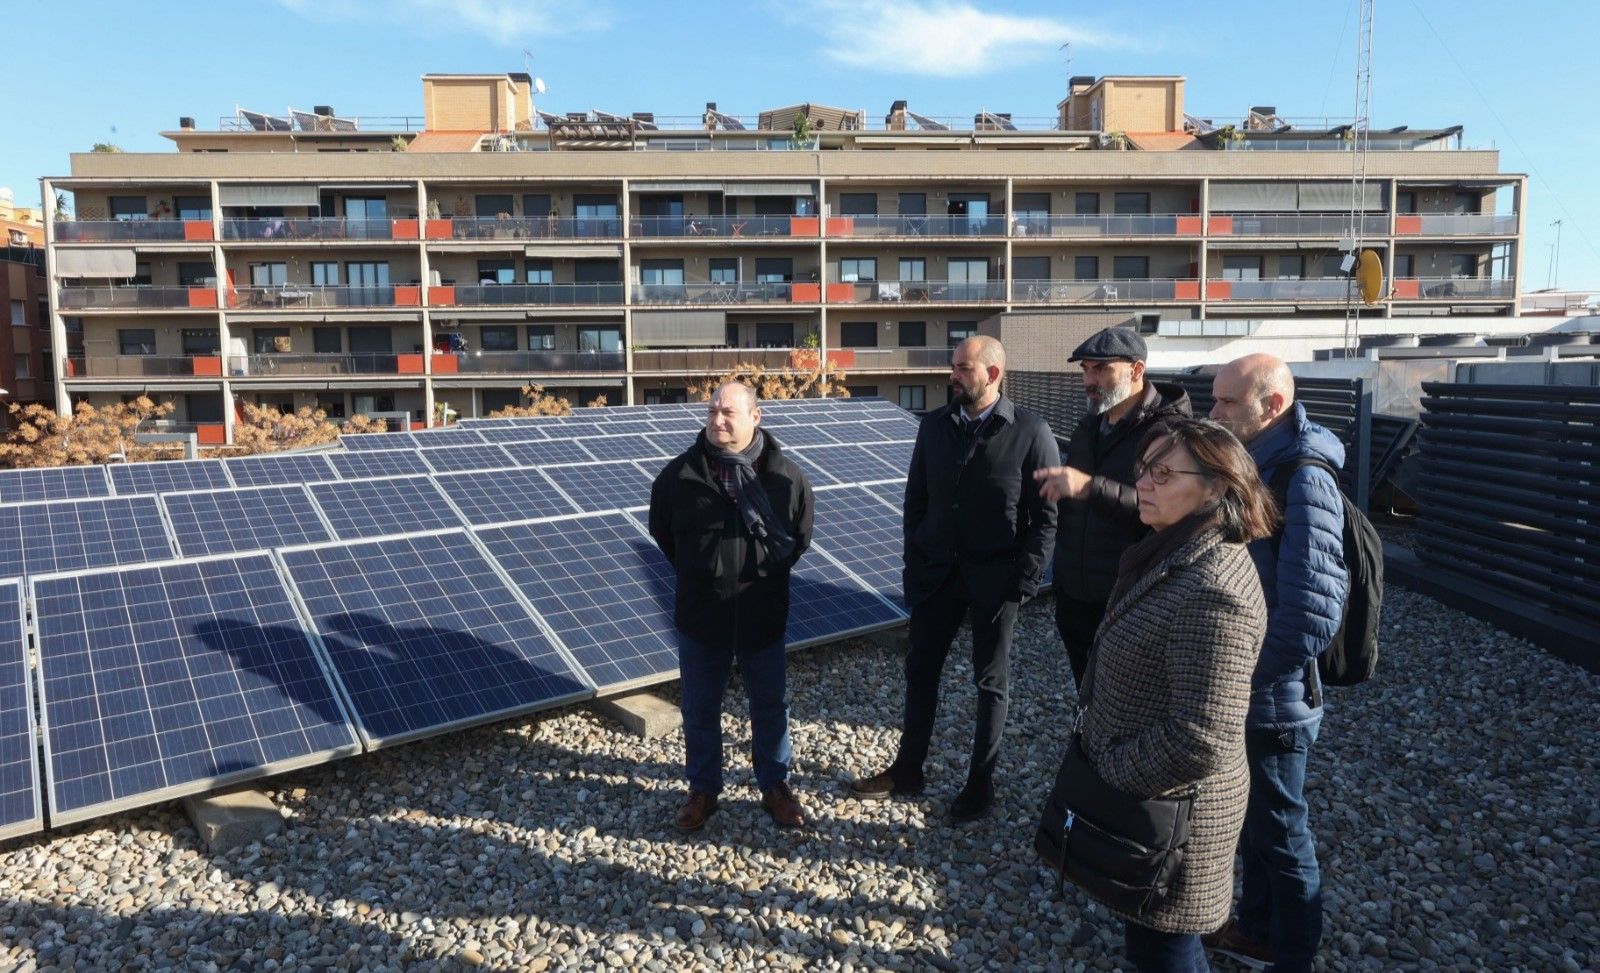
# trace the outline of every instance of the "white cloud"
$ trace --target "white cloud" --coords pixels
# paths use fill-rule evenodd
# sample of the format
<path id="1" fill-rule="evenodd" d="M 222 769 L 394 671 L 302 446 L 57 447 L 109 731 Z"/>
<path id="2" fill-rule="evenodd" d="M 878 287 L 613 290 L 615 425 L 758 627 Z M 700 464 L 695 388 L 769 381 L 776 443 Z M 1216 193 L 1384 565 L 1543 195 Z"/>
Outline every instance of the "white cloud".
<path id="1" fill-rule="evenodd" d="M 843 64 L 880 72 L 955 77 L 982 74 L 1016 61 L 1032 60 L 1054 53 L 1063 43 L 1104 48 L 1131 46 L 1125 39 L 1081 28 L 1055 18 L 1019 16 L 983 11 L 968 3 L 915 0 L 819 0 L 814 6 L 821 19 L 848 24 L 848 29 L 829 33 L 826 50 L 829 57 Z"/>
<path id="2" fill-rule="evenodd" d="M 506 47 L 521 47 L 548 36 L 600 30 L 609 26 L 612 19 L 604 4 L 579 0 L 276 0 L 280 5 L 299 15 L 326 22 L 362 21 L 371 24 L 392 24 L 431 35 L 444 31 L 470 33 Z"/>

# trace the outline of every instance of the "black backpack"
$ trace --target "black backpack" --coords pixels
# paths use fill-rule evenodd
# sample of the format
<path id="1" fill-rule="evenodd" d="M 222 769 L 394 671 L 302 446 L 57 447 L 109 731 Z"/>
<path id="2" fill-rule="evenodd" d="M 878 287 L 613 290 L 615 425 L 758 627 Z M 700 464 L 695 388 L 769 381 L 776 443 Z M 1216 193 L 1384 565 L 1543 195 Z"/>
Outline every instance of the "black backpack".
<path id="1" fill-rule="evenodd" d="M 1371 522 L 1341 491 L 1344 519 L 1342 540 L 1343 558 L 1349 573 L 1349 591 L 1340 627 L 1329 645 L 1318 658 L 1318 671 L 1323 685 L 1352 686 L 1364 682 L 1373 675 L 1378 661 L 1378 635 L 1383 588 L 1383 549 L 1381 540 Z M 1311 466 L 1326 470 L 1338 480 L 1338 471 L 1320 459 L 1302 458 L 1281 466 L 1272 478 L 1271 489 L 1280 506 L 1284 506 L 1289 481 L 1298 469 Z M 1275 545 L 1281 544 L 1281 530 L 1274 540 Z"/>

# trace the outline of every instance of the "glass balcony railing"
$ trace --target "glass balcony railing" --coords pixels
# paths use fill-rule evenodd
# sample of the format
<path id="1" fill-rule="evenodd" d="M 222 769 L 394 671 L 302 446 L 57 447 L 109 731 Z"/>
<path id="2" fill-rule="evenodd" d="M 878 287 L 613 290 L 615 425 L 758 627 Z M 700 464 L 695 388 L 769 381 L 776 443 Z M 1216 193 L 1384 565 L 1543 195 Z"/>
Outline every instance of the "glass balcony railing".
<path id="1" fill-rule="evenodd" d="M 993 214 L 985 216 L 962 215 L 855 215 L 842 214 L 828 220 L 829 235 L 874 238 L 905 237 L 1003 237 L 1007 234 L 1007 220 L 1003 215 Z"/>
<path id="2" fill-rule="evenodd" d="M 118 285 L 114 286 L 64 286 L 59 290 L 61 306 L 64 310 L 113 309 L 169 309 L 188 308 L 192 306 L 191 291 L 208 290 L 214 296 L 215 290 L 180 286 L 144 285 Z M 216 305 L 214 300 L 210 306 L 214 309 Z"/>
<path id="3" fill-rule="evenodd" d="M 223 220 L 223 239 L 280 242 L 286 241 L 389 240 L 393 238 L 392 223 L 389 219 L 350 219 L 335 217 L 283 217 L 279 218 L 231 218 Z"/>
<path id="4" fill-rule="evenodd" d="M 658 238 L 729 237 L 735 238 L 756 237 L 789 237 L 792 233 L 792 217 L 755 215 L 737 216 L 681 215 L 677 216 L 636 216 L 631 219 L 630 232 L 633 237 Z"/>
<path id="5" fill-rule="evenodd" d="M 620 217 L 563 217 L 550 215 L 526 217 L 455 217 L 450 219 L 451 239 L 462 240 L 504 239 L 509 240 L 575 239 L 605 239 L 622 237 Z"/>
<path id="6" fill-rule="evenodd" d="M 1515 282 L 1510 279 L 1496 279 L 1456 277 L 1452 278 L 1397 278 L 1391 281 L 1392 294 L 1397 299 L 1441 300 L 1512 299 L 1516 297 Z"/>
<path id="7" fill-rule="evenodd" d="M 209 241 L 211 221 L 207 218 L 201 221 L 189 221 L 169 219 L 105 220 L 81 220 L 59 221 L 54 224 L 54 241 L 60 243 L 143 242 L 177 242 L 186 240 L 186 226 L 193 222 L 198 222 L 205 227 L 204 239 Z"/>
<path id="8" fill-rule="evenodd" d="M 527 373 L 592 374 L 623 372 L 627 366 L 624 352 L 578 351 L 470 351 L 456 355 L 459 373 L 482 374 L 523 374 Z"/>
<path id="9" fill-rule="evenodd" d="M 256 353 L 247 355 L 232 355 L 227 357 L 226 364 L 230 377 L 313 376 L 344 375 L 393 374 L 399 373 L 398 356 L 394 353 Z"/>
<path id="10" fill-rule="evenodd" d="M 1118 214 L 1064 215 L 1020 214 L 1012 222 L 1012 236 L 1022 238 L 1047 237 L 1053 238 L 1114 237 L 1161 237 L 1198 236 L 1201 231 L 1201 217 L 1191 214 L 1158 213 L 1154 214 Z"/>
<path id="11" fill-rule="evenodd" d="M 328 286 L 289 284 L 287 285 L 240 287 L 235 289 L 232 304 L 240 309 L 303 309 L 357 307 L 390 307 L 396 305 L 396 285 Z"/>
<path id="12" fill-rule="evenodd" d="M 840 349 L 849 370 L 856 373 L 902 370 L 947 370 L 950 366 L 952 349 L 939 347 L 899 348 L 857 348 Z"/>
<path id="13" fill-rule="evenodd" d="M 831 291 L 834 286 L 854 287 L 854 301 L 869 303 L 977 303 L 1005 301 L 1005 282 L 1000 280 L 960 282 L 917 280 L 913 281 L 867 281 L 847 282 L 842 285 L 829 285 Z M 830 293 L 830 303 L 837 301 Z"/>
<path id="14" fill-rule="evenodd" d="M 1214 213 L 1209 220 L 1208 233 L 1213 236 L 1254 237 L 1308 237 L 1341 238 L 1350 235 L 1351 223 L 1349 214 L 1333 213 Z M 1389 232 L 1389 216 L 1380 214 L 1367 214 L 1362 217 L 1360 231 L 1363 237 L 1387 236 Z"/>
<path id="15" fill-rule="evenodd" d="M 1212 300 L 1254 301 L 1265 300 L 1308 301 L 1343 301 L 1353 292 L 1353 282 L 1347 278 L 1323 279 L 1222 280 L 1216 279 L 1207 281 L 1207 299 Z"/>
<path id="16" fill-rule="evenodd" d="M 454 302 L 458 305 L 504 306 L 509 305 L 571 306 L 620 305 L 624 298 L 624 284 L 618 283 L 511 284 L 454 285 Z"/>
<path id="17" fill-rule="evenodd" d="M 220 381 L 213 368 L 210 376 L 203 374 L 207 369 L 196 367 L 197 358 L 188 356 L 128 355 L 97 355 L 69 356 L 68 361 L 67 378 L 100 378 L 189 377 L 208 377 L 213 381 Z M 201 359 L 215 364 L 215 355 Z"/>
<path id="18" fill-rule="evenodd" d="M 637 284 L 632 286 L 632 299 L 635 304 L 709 304 L 788 303 L 805 299 L 793 283 L 785 282 L 691 282 L 675 284 Z M 815 295 L 808 300 L 818 300 Z"/>
<path id="19" fill-rule="evenodd" d="M 1513 235 L 1517 232 L 1518 217 L 1516 213 L 1502 214 L 1459 214 L 1424 213 L 1420 214 L 1401 214 L 1396 217 L 1396 234 L 1453 237 L 1468 236 Z"/>
<path id="20" fill-rule="evenodd" d="M 1017 280 L 1013 282 L 1012 299 L 1018 303 L 1068 304 L 1168 300 L 1199 300 L 1198 281 L 1177 279 L 1122 278 L 1118 279 L 1072 280 Z"/>
<path id="21" fill-rule="evenodd" d="M 687 348 L 683 349 L 636 349 L 633 353 L 633 368 L 636 373 L 657 372 L 699 374 L 720 374 L 738 365 L 755 365 L 771 371 L 796 367 L 796 351 L 803 354 L 805 350 L 788 348 Z"/>

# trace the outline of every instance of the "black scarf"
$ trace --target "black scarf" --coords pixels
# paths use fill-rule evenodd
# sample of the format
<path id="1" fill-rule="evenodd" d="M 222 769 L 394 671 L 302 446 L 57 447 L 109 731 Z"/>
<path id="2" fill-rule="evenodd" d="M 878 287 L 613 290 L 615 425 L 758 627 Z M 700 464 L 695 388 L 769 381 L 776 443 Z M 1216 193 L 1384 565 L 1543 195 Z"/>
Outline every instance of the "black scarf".
<path id="1" fill-rule="evenodd" d="M 1218 523 L 1217 510 L 1208 506 L 1197 510 L 1178 522 L 1165 529 L 1153 532 L 1124 551 L 1119 562 L 1119 574 L 1107 605 L 1112 607 L 1147 574 L 1186 543 Z"/>
<path id="2" fill-rule="evenodd" d="M 765 448 L 766 440 L 763 432 L 757 428 L 750 444 L 742 451 L 730 451 L 710 446 L 707 451 L 717 467 L 718 478 L 730 500 L 734 502 L 747 529 L 765 544 L 770 560 L 777 562 L 786 561 L 794 552 L 795 542 L 774 513 L 770 500 L 756 473 L 754 465 Z"/>

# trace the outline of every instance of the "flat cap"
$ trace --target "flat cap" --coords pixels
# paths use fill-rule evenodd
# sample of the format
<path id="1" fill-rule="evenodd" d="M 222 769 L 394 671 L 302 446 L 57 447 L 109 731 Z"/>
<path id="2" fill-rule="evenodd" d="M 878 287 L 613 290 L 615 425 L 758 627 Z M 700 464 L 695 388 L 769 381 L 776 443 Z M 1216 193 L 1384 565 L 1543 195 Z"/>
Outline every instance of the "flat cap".
<path id="1" fill-rule="evenodd" d="M 1089 337 L 1074 350 L 1068 362 L 1076 362 L 1082 360 L 1146 360 L 1148 355 L 1146 342 L 1133 328 L 1116 326 L 1104 329 Z"/>

